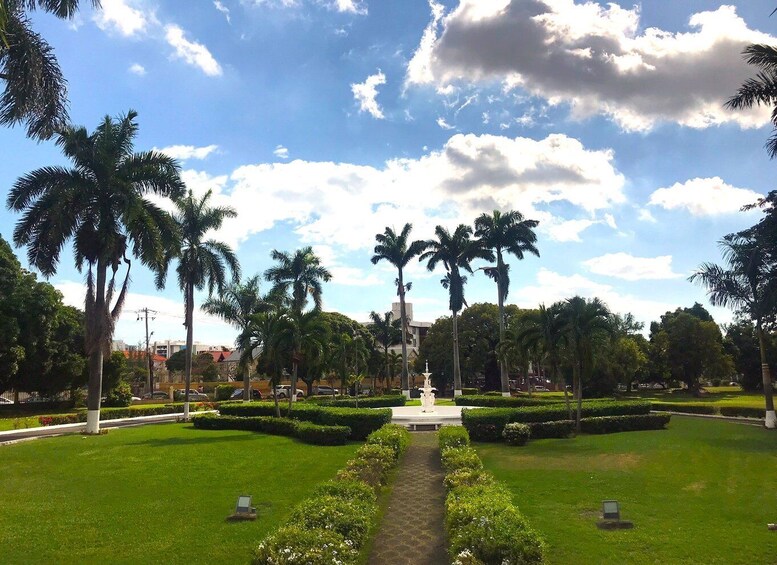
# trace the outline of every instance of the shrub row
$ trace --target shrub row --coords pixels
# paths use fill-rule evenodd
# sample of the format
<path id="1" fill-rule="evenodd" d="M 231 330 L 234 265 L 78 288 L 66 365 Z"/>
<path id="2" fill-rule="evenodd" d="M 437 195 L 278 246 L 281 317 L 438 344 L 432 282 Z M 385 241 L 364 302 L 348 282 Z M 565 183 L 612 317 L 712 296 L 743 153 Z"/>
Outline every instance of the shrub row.
<path id="1" fill-rule="evenodd" d="M 363 398 L 358 400 L 358 408 L 378 408 L 404 406 L 407 401 L 406 397 L 399 395 L 393 395 L 389 396 L 383 396 Z M 332 399 L 332 396 L 327 399 L 322 398 L 316 402 L 322 406 L 328 406 L 348 408 L 357 408 L 357 402 L 355 398 Z"/>
<path id="2" fill-rule="evenodd" d="M 146 416 L 181 413 L 183 412 L 183 403 L 172 403 L 174 404 L 154 405 L 142 405 L 125 407 L 109 408 L 104 408 L 100 410 L 100 420 L 108 420 Z M 44 426 L 86 422 L 87 418 L 87 411 L 80 411 L 73 413 L 65 414 L 43 415 L 38 418 L 40 425 Z M 209 403 L 192 403 L 189 408 L 193 411 L 210 408 Z"/>
<path id="3" fill-rule="evenodd" d="M 546 405 L 558 400 L 551 401 L 533 397 L 526 397 L 522 396 L 514 397 L 505 397 L 500 395 L 492 395 L 488 394 L 480 395 L 463 395 L 455 398 L 455 404 L 458 406 L 472 406 L 495 407 L 512 407 L 529 406 Z"/>
<path id="4" fill-rule="evenodd" d="M 204 414 L 191 418 L 195 428 L 213 430 L 232 429 L 243 430 L 295 437 L 306 443 L 318 445 L 341 445 L 345 444 L 350 435 L 350 429 L 344 426 L 326 426 L 285 418 L 280 418 L 265 416 L 252 417 L 218 416 L 214 414 Z"/>
<path id="5" fill-rule="evenodd" d="M 347 426 L 351 431 L 350 439 L 357 440 L 364 440 L 369 434 L 391 421 L 391 411 L 387 409 L 340 408 L 307 404 L 296 404 L 289 414 L 287 405 L 282 404 L 280 408 L 282 416 L 287 416 L 296 420 L 308 421 L 319 425 L 340 426 Z M 240 403 L 222 403 L 219 407 L 219 412 L 224 415 L 238 416 L 242 417 L 275 416 L 275 407 L 273 402 L 242 402 Z"/>
<path id="6" fill-rule="evenodd" d="M 670 420 L 671 415 L 667 414 L 647 414 L 645 415 L 627 415 L 585 418 L 581 419 L 581 432 L 591 434 L 601 434 L 634 431 L 651 430 L 664 429 Z"/>
<path id="7" fill-rule="evenodd" d="M 719 414 L 723 416 L 734 417 L 765 418 L 765 409 L 748 406 L 720 406 L 710 403 L 698 403 L 688 402 L 684 403 L 656 402 L 652 402 L 652 409 L 655 411 L 666 411 L 682 413 L 701 414 L 707 414 L 712 415 Z"/>
<path id="8" fill-rule="evenodd" d="M 521 408 L 483 408 L 462 410 L 462 423 L 467 429 L 471 438 L 477 441 L 500 441 L 505 426 L 511 422 L 525 423 L 548 422 L 568 419 L 568 411 L 564 405 L 553 404 L 546 406 L 529 406 Z M 593 417 L 635 414 L 649 414 L 651 407 L 650 401 L 598 401 L 582 405 L 581 416 L 586 417 Z"/>
<path id="9" fill-rule="evenodd" d="M 264 539 L 254 551 L 253 560 L 254 565 L 286 564 L 327 565 L 334 563 L 349 565 L 359 562 L 359 552 L 365 545 L 378 514 L 376 490 L 385 481 L 409 443 L 409 434 L 404 427 L 388 424 L 370 434 L 366 442 L 338 475 L 338 479 L 320 485 L 315 491 L 313 496 L 299 504 L 292 513 L 286 525 Z"/>
<path id="10" fill-rule="evenodd" d="M 444 482 L 447 492 L 445 507 L 445 524 L 451 558 L 455 564 L 544 564 L 545 543 L 530 527 L 513 503 L 510 493 L 495 481 L 493 475 L 482 469 L 482 463 L 471 447 L 450 447 L 451 437 L 458 443 L 466 431 L 460 432 L 447 431 L 440 436 L 443 465 L 446 471 Z M 463 443 L 470 442 L 467 436 Z"/>
<path id="11" fill-rule="evenodd" d="M 450 447 L 464 447 L 469 445 L 470 440 L 466 429 L 462 426 L 442 426 L 438 432 L 438 439 L 441 450 Z"/>
<path id="12" fill-rule="evenodd" d="M 539 422 L 531 423 L 527 424 L 530 429 L 530 437 L 533 439 L 546 439 L 555 438 L 560 439 L 567 438 L 574 433 L 575 423 L 573 420 L 559 420 L 561 421 Z"/>

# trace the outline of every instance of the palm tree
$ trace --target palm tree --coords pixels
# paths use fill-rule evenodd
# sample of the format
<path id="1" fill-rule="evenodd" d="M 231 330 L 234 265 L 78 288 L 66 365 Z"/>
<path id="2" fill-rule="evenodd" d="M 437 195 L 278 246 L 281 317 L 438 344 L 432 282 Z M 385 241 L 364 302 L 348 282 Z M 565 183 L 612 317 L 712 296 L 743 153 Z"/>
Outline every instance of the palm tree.
<path id="1" fill-rule="evenodd" d="M 737 93 L 726 102 L 726 107 L 732 109 L 747 109 L 763 105 L 772 107 L 772 122 L 775 128 L 765 145 L 770 158 L 777 156 L 777 48 L 772 46 L 760 44 L 753 44 L 746 47 L 742 54 L 748 64 L 753 65 L 760 69 L 754 78 L 749 79 L 738 89 Z"/>
<path id="2" fill-rule="evenodd" d="M 368 329 L 378 343 L 382 346 L 384 355 L 385 367 L 386 371 L 385 374 L 388 379 L 389 376 L 389 349 L 391 346 L 401 342 L 402 333 L 400 328 L 401 320 L 393 320 L 391 311 L 385 312 L 382 316 L 373 311 L 369 314 L 371 323 Z"/>
<path id="3" fill-rule="evenodd" d="M 252 356 L 250 352 L 259 351 L 258 361 L 265 367 L 271 376 L 270 383 L 276 410 L 276 416 L 280 417 L 280 410 L 278 402 L 277 387 L 280 383 L 282 368 L 281 352 L 277 350 L 277 341 L 276 336 L 279 330 L 279 321 L 283 312 L 279 304 L 269 303 L 268 307 L 250 316 L 246 330 L 240 333 L 240 347 L 245 358 L 240 361 L 244 363 L 250 363 Z"/>
<path id="4" fill-rule="evenodd" d="M 527 252 L 539 257 L 539 252 L 535 246 L 536 236 L 533 230 L 539 223 L 534 220 L 526 220 L 519 211 L 510 211 L 504 214 L 498 210 L 494 210 L 491 215 L 484 213 L 475 220 L 475 236 L 481 239 L 483 247 L 492 250 L 496 258 L 496 265 L 485 269 L 486 274 L 497 282 L 499 317 L 499 333 L 500 341 L 505 339 L 505 318 L 504 303 L 509 291 L 509 265 L 504 263 L 504 254 L 511 254 L 521 261 Z M 509 377 L 506 365 L 500 361 L 502 396 L 510 396 L 509 383 Z"/>
<path id="5" fill-rule="evenodd" d="M 730 308 L 740 315 L 749 317 L 755 323 L 759 346 L 766 411 L 765 424 L 767 428 L 777 428 L 777 419 L 774 406 L 772 385 L 766 353 L 766 341 L 763 326 L 765 321 L 773 317 L 777 292 L 777 275 L 774 263 L 770 261 L 768 255 L 755 237 L 749 232 L 726 235 L 719 243 L 724 260 L 727 264 L 728 269 L 712 263 L 704 263 L 689 279 L 707 287 L 709 300 L 712 305 Z"/>
<path id="6" fill-rule="evenodd" d="M 288 411 L 291 411 L 293 403 L 296 399 L 296 386 L 299 364 L 303 359 L 307 361 L 309 365 L 316 365 L 324 354 L 326 346 L 329 340 L 329 328 L 321 316 L 319 308 L 302 313 L 289 309 L 279 317 L 277 330 L 272 338 L 272 347 L 277 351 L 283 352 L 291 359 L 292 369 Z"/>
<path id="7" fill-rule="evenodd" d="M 71 169 L 55 166 L 38 169 L 17 180 L 7 198 L 7 208 L 24 213 L 14 229 L 14 241 L 17 246 L 27 245 L 29 263 L 48 278 L 56 273 L 61 250 L 72 238 L 76 267 L 81 273 L 86 267 L 85 332 L 85 349 L 89 359 L 89 380 L 87 433 L 98 433 L 103 357 L 109 351 L 115 323 L 120 314 L 129 284 L 130 254 L 152 270 L 163 269 L 165 244 L 177 242 L 176 226 L 170 215 L 146 198 L 149 193 L 168 198 L 178 198 L 184 190 L 177 161 L 154 151 L 133 154 L 133 140 L 137 133 L 136 112 L 131 111 L 115 120 L 107 116 L 91 135 L 84 128 L 69 126 L 57 134 L 57 143 L 75 167 Z M 117 295 L 116 276 L 123 262 L 128 267 Z"/>
<path id="8" fill-rule="evenodd" d="M 222 296 L 227 283 L 226 270 L 231 271 L 233 283 L 238 283 L 240 275 L 239 262 L 229 245 L 211 239 L 205 240 L 205 235 L 212 230 L 218 230 L 226 218 L 236 217 L 237 213 L 234 209 L 227 207 L 211 207 L 208 203 L 211 197 L 211 191 L 206 192 L 201 198 L 196 198 L 190 190 L 187 196 L 175 202 L 177 211 L 174 217 L 177 223 L 182 245 L 170 252 L 169 259 L 177 258 L 178 264 L 176 270 L 179 287 L 184 294 L 185 320 L 184 324 L 187 330 L 185 380 L 184 419 L 188 420 L 189 410 L 189 392 L 191 380 L 193 336 L 194 291 L 207 288 L 209 298 L 216 289 Z M 166 269 L 157 274 L 157 285 L 163 284 L 166 274 Z"/>
<path id="9" fill-rule="evenodd" d="M 448 273 L 441 281 L 442 286 L 449 291 L 449 307 L 452 312 L 453 330 L 454 396 L 461 396 L 461 377 L 459 357 L 457 315 L 462 308 L 467 305 L 464 296 L 464 288 L 467 278 L 461 275 L 461 270 L 473 273 L 470 262 L 477 258 L 493 260 L 493 254 L 487 249 L 483 248 L 478 240 L 471 239 L 472 228 L 461 223 L 452 234 L 439 225 L 434 229 L 438 240 L 428 240 L 424 246 L 426 250 L 419 257 L 420 262 L 426 260 L 428 270 L 433 271 L 438 264 L 442 263 Z"/>
<path id="10" fill-rule="evenodd" d="M 395 376 L 398 370 L 400 370 L 403 359 L 399 353 L 392 351 L 388 353 L 388 378 L 392 380 Z"/>
<path id="11" fill-rule="evenodd" d="M 269 304 L 260 296 L 259 275 L 247 279 L 244 283 L 229 284 L 219 296 L 209 298 L 200 308 L 207 313 L 219 317 L 236 327 L 241 332 L 236 339 L 236 345 L 242 350 L 241 344 L 245 342 L 251 329 L 251 317 L 256 314 L 267 310 Z M 240 361 L 240 370 L 243 374 L 244 388 L 243 400 L 251 401 L 250 382 L 250 373 L 253 362 L 253 347 L 247 350 L 243 349 Z"/>
<path id="12" fill-rule="evenodd" d="M 320 310 L 322 297 L 322 282 L 329 282 L 332 277 L 331 273 L 321 265 L 321 261 L 314 253 L 312 247 L 308 246 L 295 251 L 293 255 L 275 250 L 271 251 L 271 258 L 279 263 L 266 270 L 264 275 L 266 280 L 274 284 L 270 292 L 271 295 L 285 295 L 289 297 L 292 311 L 300 315 L 307 304 L 308 295 L 313 298 L 314 308 Z"/>
<path id="13" fill-rule="evenodd" d="M 578 295 L 565 301 L 561 307 L 561 316 L 564 322 L 563 329 L 570 351 L 573 367 L 573 397 L 577 400 L 576 429 L 580 433 L 580 424 L 582 404 L 582 377 L 588 374 L 593 367 L 593 346 L 595 339 L 603 334 L 612 334 L 611 315 L 605 304 L 598 298 L 587 300 Z"/>
<path id="14" fill-rule="evenodd" d="M 79 8 L 79 0 L 0 0 L 0 79 L 5 80 L 5 87 L 0 98 L 0 124 L 5 125 L 25 124 L 28 136 L 40 140 L 49 138 L 56 132 L 64 128 L 67 122 L 67 84 L 51 47 L 41 36 L 32 29 L 28 11 L 39 9 L 62 19 L 71 19 Z M 90 0 L 93 7 L 99 7 L 99 0 Z"/>
<path id="15" fill-rule="evenodd" d="M 412 228 L 412 224 L 406 223 L 398 235 L 390 226 L 385 228 L 384 233 L 374 235 L 377 244 L 374 248 L 374 254 L 371 259 L 372 265 L 384 260 L 395 267 L 398 272 L 396 282 L 400 305 L 402 358 L 403 358 L 401 381 L 402 393 L 409 399 L 409 377 L 407 347 L 407 330 L 408 324 L 405 301 L 405 293 L 411 289 L 411 283 L 404 283 L 404 269 L 412 259 L 418 256 L 425 250 L 426 242 L 422 241 L 407 242 Z"/>

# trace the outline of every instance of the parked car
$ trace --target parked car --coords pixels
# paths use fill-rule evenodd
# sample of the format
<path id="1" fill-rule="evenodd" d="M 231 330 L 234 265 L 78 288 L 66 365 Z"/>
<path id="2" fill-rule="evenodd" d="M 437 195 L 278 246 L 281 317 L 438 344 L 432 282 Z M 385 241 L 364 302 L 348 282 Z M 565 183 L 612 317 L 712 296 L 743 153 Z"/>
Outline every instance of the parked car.
<path id="1" fill-rule="evenodd" d="M 535 386 L 534 388 L 533 386 L 533 391 L 538 392 L 550 392 L 550 391 L 547 387 L 543 386 Z"/>
<path id="2" fill-rule="evenodd" d="M 200 402 L 209 401 L 210 399 L 206 394 L 198 392 L 199 391 L 193 389 L 189 389 L 189 402 Z M 174 399 L 178 401 L 185 401 L 185 388 L 180 390 L 174 390 Z"/>
<path id="3" fill-rule="evenodd" d="M 13 401 L 3 397 L 0 397 L 0 404 L 13 404 Z"/>
<path id="4" fill-rule="evenodd" d="M 335 395 L 339 395 L 340 393 L 339 389 L 328 386 L 318 386 L 316 389 L 316 395 L 328 395 L 330 396 Z"/>
<path id="5" fill-rule="evenodd" d="M 235 390 L 231 395 L 229 400 L 242 400 L 244 397 L 244 389 L 240 388 Z M 251 389 L 251 396 L 252 400 L 262 400 L 262 395 L 260 391 L 256 389 Z"/>
<path id="6" fill-rule="evenodd" d="M 280 385 L 276 387 L 276 394 L 278 398 L 289 398 L 291 388 L 290 385 Z M 304 397 L 304 391 L 297 388 L 296 393 L 298 399 Z"/>
<path id="7" fill-rule="evenodd" d="M 142 396 L 142 400 L 158 399 L 162 400 L 169 399 L 169 393 L 159 390 L 160 391 L 155 391 L 151 393 L 147 393 Z"/>
<path id="8" fill-rule="evenodd" d="M 136 396 L 132 396 L 131 399 L 132 402 L 140 401 L 142 400 L 141 398 Z"/>

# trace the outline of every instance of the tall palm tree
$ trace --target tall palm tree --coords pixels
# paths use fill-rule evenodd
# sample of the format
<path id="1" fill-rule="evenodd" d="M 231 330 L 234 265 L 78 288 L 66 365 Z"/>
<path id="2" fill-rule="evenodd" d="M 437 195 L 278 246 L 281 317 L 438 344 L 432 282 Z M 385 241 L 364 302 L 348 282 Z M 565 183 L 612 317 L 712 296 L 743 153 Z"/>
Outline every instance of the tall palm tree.
<path id="1" fill-rule="evenodd" d="M 314 304 L 314 308 L 320 310 L 322 301 L 322 282 L 329 282 L 332 277 L 331 272 L 321 265 L 320 258 L 316 256 L 311 247 L 309 246 L 295 251 L 294 255 L 276 250 L 271 251 L 271 256 L 278 264 L 266 270 L 264 275 L 265 279 L 273 284 L 271 295 L 287 295 L 293 312 L 300 315 L 307 304 L 308 297 L 312 297 Z"/>
<path id="2" fill-rule="evenodd" d="M 730 308 L 740 315 L 749 317 L 755 323 L 759 346 L 766 413 L 765 424 L 767 428 L 777 428 L 777 417 L 775 413 L 772 385 L 766 354 L 766 339 L 763 327 L 765 321 L 773 319 L 777 298 L 777 275 L 774 264 L 758 241 L 751 233 L 728 234 L 719 243 L 727 268 L 711 263 L 705 263 L 688 279 L 700 283 L 706 287 L 711 304 Z"/>
<path id="3" fill-rule="evenodd" d="M 214 290 L 218 290 L 219 294 L 223 294 L 227 283 L 227 269 L 232 273 L 232 283 L 238 283 L 240 276 L 240 269 L 238 261 L 232 249 L 226 244 L 210 239 L 205 239 L 206 234 L 212 230 L 217 230 L 222 226 L 224 219 L 235 217 L 237 212 L 229 207 L 210 207 L 211 190 L 207 192 L 200 198 L 195 197 L 190 190 L 187 196 L 175 202 L 177 210 L 174 217 L 177 224 L 181 240 L 180 246 L 170 252 L 169 259 L 177 259 L 178 264 L 176 270 L 179 287 L 184 295 L 185 319 L 184 324 L 187 330 L 186 347 L 184 415 L 186 421 L 189 414 L 189 394 L 192 367 L 194 292 L 207 287 L 209 298 L 213 295 Z M 163 284 L 166 274 L 166 269 L 157 274 L 157 285 Z"/>
<path id="4" fill-rule="evenodd" d="M 374 235 L 377 244 L 374 248 L 374 254 L 371 259 L 372 265 L 385 260 L 397 269 L 398 275 L 396 279 L 397 293 L 399 297 L 400 307 L 402 356 L 403 360 L 401 378 L 402 393 L 409 399 L 409 377 L 407 347 L 407 334 L 408 322 L 406 312 L 405 295 L 411 288 L 411 283 L 404 283 L 404 269 L 412 259 L 418 256 L 425 250 L 426 242 L 422 241 L 408 242 L 409 235 L 412 229 L 412 224 L 406 223 L 398 235 L 391 227 L 386 227 L 383 233 Z"/>
<path id="5" fill-rule="evenodd" d="M 565 301 L 561 308 L 561 315 L 564 322 L 564 327 L 565 338 L 568 344 L 573 364 L 573 397 L 577 400 L 576 415 L 576 431 L 580 433 L 580 424 L 582 405 L 582 378 L 592 370 L 594 358 L 594 342 L 600 335 L 612 333 L 611 315 L 606 305 L 598 298 L 587 300 L 578 295 Z"/>
<path id="6" fill-rule="evenodd" d="M 465 305 L 464 288 L 467 278 L 461 275 L 461 270 L 472 273 L 471 262 L 477 258 L 488 260 L 493 260 L 493 255 L 490 250 L 483 248 L 479 240 L 472 240 L 472 228 L 461 223 L 452 234 L 443 227 L 438 225 L 435 229 L 437 240 L 428 240 L 424 246 L 426 250 L 418 257 L 420 261 L 426 260 L 428 270 L 433 271 L 438 264 L 442 263 L 447 272 L 441 283 L 449 293 L 449 308 L 452 313 L 453 328 L 454 396 L 461 396 L 461 375 L 459 357 L 457 315 Z"/>
<path id="7" fill-rule="evenodd" d="M 79 8 L 79 0 L 0 0 L 0 80 L 5 81 L 5 87 L 0 98 L 0 124 L 5 125 L 25 124 L 28 136 L 37 139 L 47 139 L 67 124 L 67 84 L 51 47 L 41 36 L 32 29 L 29 12 L 38 9 L 62 19 L 71 19 Z M 90 0 L 93 7 L 99 7 L 99 0 Z"/>
<path id="8" fill-rule="evenodd" d="M 370 316 L 371 323 L 368 329 L 375 338 L 376 342 L 383 348 L 385 367 L 385 374 L 388 379 L 389 376 L 389 349 L 391 346 L 401 342 L 402 333 L 400 328 L 401 320 L 393 320 L 391 311 L 385 312 L 382 316 L 376 312 L 372 311 L 369 316 Z"/>
<path id="9" fill-rule="evenodd" d="M 271 376 L 270 382 L 276 411 L 276 416 L 280 417 L 280 410 L 278 402 L 277 387 L 280 383 L 280 379 L 282 371 L 282 352 L 278 351 L 276 335 L 279 331 L 279 321 L 283 313 L 282 308 L 277 304 L 269 303 L 268 307 L 250 316 L 246 330 L 240 334 L 240 347 L 245 358 L 240 361 L 244 363 L 250 363 L 251 358 L 248 352 L 259 351 L 258 361 L 262 364 Z"/>
<path id="10" fill-rule="evenodd" d="M 765 145 L 770 158 L 777 156 L 777 47 L 761 44 L 753 44 L 746 47 L 742 53 L 747 63 L 760 69 L 756 76 L 745 81 L 734 96 L 726 102 L 726 107 L 732 109 L 746 109 L 762 105 L 772 107 L 772 122 L 775 128 Z"/>
<path id="11" fill-rule="evenodd" d="M 321 316 L 319 309 L 314 309 L 307 312 L 299 312 L 289 309 L 279 317 L 277 330 L 273 337 L 272 347 L 279 351 L 285 352 L 290 359 L 292 364 L 291 385 L 288 410 L 291 411 L 293 403 L 296 399 L 296 385 L 299 365 L 302 360 L 306 360 L 309 366 L 318 364 L 325 352 L 329 337 L 329 330 L 328 326 Z"/>
<path id="12" fill-rule="evenodd" d="M 236 339 L 236 345 L 242 352 L 239 364 L 243 376 L 244 392 L 243 397 L 244 401 L 251 401 L 250 380 L 250 373 L 253 362 L 253 349 L 244 350 L 241 345 L 245 342 L 251 329 L 251 317 L 256 314 L 267 310 L 269 306 L 267 302 L 260 294 L 259 276 L 255 275 L 242 283 L 236 283 L 227 285 L 219 296 L 209 298 L 200 308 L 207 313 L 219 317 L 236 327 L 241 332 Z"/>
<path id="13" fill-rule="evenodd" d="M 48 278 L 56 273 L 62 247 L 72 239 L 76 266 L 80 273 L 86 268 L 85 331 L 85 349 L 89 359 L 89 380 L 87 433 L 98 433 L 103 357 L 109 351 L 115 323 L 120 314 L 129 284 L 130 254 L 152 270 L 162 270 L 166 244 L 175 244 L 178 238 L 175 224 L 170 215 L 145 197 L 151 193 L 161 197 L 178 198 L 184 193 L 178 162 L 156 151 L 133 153 L 133 140 L 137 133 L 136 112 L 131 111 L 115 120 L 107 116 L 91 135 L 84 128 L 69 126 L 57 134 L 57 143 L 75 168 L 54 166 L 38 169 L 18 179 L 7 197 L 7 208 L 24 213 L 14 229 L 14 241 L 17 246 L 27 245 L 29 263 Z M 116 277 L 123 262 L 128 268 L 117 294 Z"/>
<path id="14" fill-rule="evenodd" d="M 500 341 L 505 339 L 505 318 L 504 303 L 509 291 L 509 266 L 504 261 L 504 255 L 512 254 L 519 260 L 523 259 L 527 252 L 539 257 L 539 252 L 534 244 L 537 239 L 533 229 L 538 225 L 538 221 L 525 219 L 519 211 L 510 211 L 504 214 L 498 210 L 494 210 L 491 215 L 484 213 L 475 220 L 475 236 L 481 239 L 483 247 L 489 249 L 494 253 L 496 260 L 496 265 L 485 269 L 486 274 L 497 282 L 499 317 L 499 333 Z M 505 363 L 500 361 L 500 371 L 502 392 L 502 396 L 510 396 L 508 371 Z"/>

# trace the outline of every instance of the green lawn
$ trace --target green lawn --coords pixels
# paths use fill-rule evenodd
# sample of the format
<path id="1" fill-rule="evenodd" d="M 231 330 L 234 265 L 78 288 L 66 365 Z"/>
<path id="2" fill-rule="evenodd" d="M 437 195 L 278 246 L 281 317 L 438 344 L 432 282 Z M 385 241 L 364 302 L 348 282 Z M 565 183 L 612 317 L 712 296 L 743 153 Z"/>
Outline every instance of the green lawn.
<path id="1" fill-rule="evenodd" d="M 720 406 L 743 406 L 763 409 L 765 405 L 763 394 L 743 392 L 739 387 L 706 387 L 707 394 L 697 397 L 686 391 L 678 389 L 666 390 L 653 389 L 633 391 L 629 393 L 621 393 L 622 397 L 627 398 L 651 400 L 659 402 L 699 403 Z M 563 392 L 552 392 L 548 393 L 534 393 L 537 397 L 558 400 L 563 399 Z"/>
<path id="2" fill-rule="evenodd" d="M 510 488 L 520 509 L 548 542 L 549 564 L 777 564 L 777 532 L 767 531 L 766 523 L 777 522 L 777 490 L 774 479 L 777 466 L 777 432 L 747 425 L 674 416 L 667 430 L 588 436 L 565 440 L 538 440 L 519 448 L 498 444 L 476 444 L 485 466 Z M 603 499 L 617 499 L 621 504 L 622 518 L 634 521 L 634 530 L 602 531 L 595 527 Z"/>
<path id="3" fill-rule="evenodd" d="M 4 481 L 0 502 L 0 563 L 248 563 L 251 549 L 269 531 L 282 522 L 297 502 L 309 495 L 316 484 L 332 477 L 353 453 L 359 444 L 336 447 L 309 446 L 288 438 L 237 431 L 201 431 L 185 424 L 165 424 L 112 430 L 106 436 L 90 437 L 75 435 L 25 442 L 0 448 L 0 473 Z M 260 515 L 255 522 L 226 523 L 239 494 L 250 494 Z"/>

